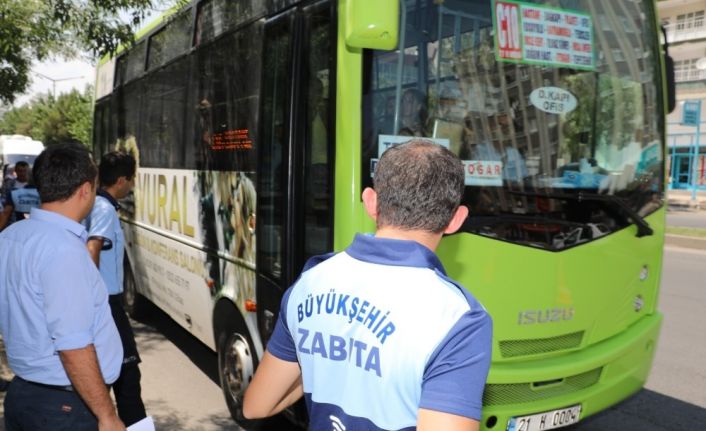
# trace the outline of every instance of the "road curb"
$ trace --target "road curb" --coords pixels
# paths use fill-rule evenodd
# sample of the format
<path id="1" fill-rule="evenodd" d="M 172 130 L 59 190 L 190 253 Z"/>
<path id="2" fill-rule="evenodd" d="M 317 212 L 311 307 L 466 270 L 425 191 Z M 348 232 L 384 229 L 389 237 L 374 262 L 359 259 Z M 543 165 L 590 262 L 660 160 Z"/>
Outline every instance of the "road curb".
<path id="1" fill-rule="evenodd" d="M 697 212 L 701 210 L 702 211 L 706 209 L 706 201 L 701 195 L 697 199 L 693 200 L 687 197 L 667 197 L 666 202 L 668 209 L 679 211 L 692 211 Z"/>
<path id="2" fill-rule="evenodd" d="M 688 212 L 697 213 L 706 210 L 706 202 L 702 202 L 697 205 L 693 205 L 686 203 L 687 204 L 678 203 L 674 203 L 670 202 L 667 207 L 669 212 Z"/>
<path id="3" fill-rule="evenodd" d="M 695 237 L 671 234 L 667 234 L 665 237 L 665 245 L 687 248 L 691 248 L 695 249 L 706 250 L 706 238 Z"/>

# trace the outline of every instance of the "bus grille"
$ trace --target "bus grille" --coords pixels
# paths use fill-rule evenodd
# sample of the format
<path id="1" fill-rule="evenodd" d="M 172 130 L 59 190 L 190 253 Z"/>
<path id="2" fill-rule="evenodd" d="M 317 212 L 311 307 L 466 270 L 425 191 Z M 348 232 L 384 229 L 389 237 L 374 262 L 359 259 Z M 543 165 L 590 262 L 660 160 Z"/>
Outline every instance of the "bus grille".
<path id="1" fill-rule="evenodd" d="M 590 387 L 598 382 L 602 371 L 602 367 L 590 371 L 561 379 L 543 382 L 511 384 L 489 384 L 485 386 L 483 398 L 483 404 L 487 406 L 496 405 L 516 404 L 543 400 L 560 396 Z"/>
<path id="2" fill-rule="evenodd" d="M 539 354 L 551 352 L 579 347 L 582 341 L 584 335 L 584 331 L 581 331 L 554 337 L 537 339 L 521 340 L 508 340 L 499 342 L 500 350 L 502 356 L 507 358 Z"/>

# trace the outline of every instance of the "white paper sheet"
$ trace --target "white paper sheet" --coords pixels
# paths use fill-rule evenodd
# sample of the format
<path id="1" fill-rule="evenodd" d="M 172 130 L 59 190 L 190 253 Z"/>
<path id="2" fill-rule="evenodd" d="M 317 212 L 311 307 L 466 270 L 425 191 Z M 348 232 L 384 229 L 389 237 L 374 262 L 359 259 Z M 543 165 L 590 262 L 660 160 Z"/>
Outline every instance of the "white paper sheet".
<path id="1" fill-rule="evenodd" d="M 129 431 L 155 431 L 154 421 L 150 415 L 142 420 L 126 428 Z"/>

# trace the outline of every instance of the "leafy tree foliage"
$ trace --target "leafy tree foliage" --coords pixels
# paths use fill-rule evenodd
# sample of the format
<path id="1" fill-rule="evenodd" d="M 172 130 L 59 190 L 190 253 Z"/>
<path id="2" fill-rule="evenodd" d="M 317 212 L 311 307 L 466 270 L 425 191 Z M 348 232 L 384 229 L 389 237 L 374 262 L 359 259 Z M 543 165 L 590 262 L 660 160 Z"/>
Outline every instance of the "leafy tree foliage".
<path id="1" fill-rule="evenodd" d="M 133 41 L 133 31 L 140 25 L 146 14 L 157 0 L 0 0 L 0 101 L 10 103 L 14 101 L 16 95 L 24 93 L 29 88 L 31 63 L 35 60 L 43 60 L 50 56 L 72 57 L 79 52 L 89 52 L 98 56 L 115 51 L 119 45 Z M 128 23 L 120 18 L 128 16 Z"/>
<path id="2" fill-rule="evenodd" d="M 32 108 L 28 105 L 24 105 L 21 107 L 12 109 L 6 112 L 0 124 L 0 134 L 16 134 L 35 137 L 41 134 L 37 131 L 33 130 L 33 125 L 34 125 Z"/>
<path id="3" fill-rule="evenodd" d="M 90 85 L 82 93 L 76 90 L 62 94 L 55 99 L 51 95 L 41 96 L 20 107 L 10 109 L 0 121 L 0 134 L 16 134 L 25 135 L 41 141 L 46 145 L 51 145 L 66 142 L 78 142 L 90 147 L 91 143 L 92 117 L 93 112 L 92 99 L 93 89 Z"/>

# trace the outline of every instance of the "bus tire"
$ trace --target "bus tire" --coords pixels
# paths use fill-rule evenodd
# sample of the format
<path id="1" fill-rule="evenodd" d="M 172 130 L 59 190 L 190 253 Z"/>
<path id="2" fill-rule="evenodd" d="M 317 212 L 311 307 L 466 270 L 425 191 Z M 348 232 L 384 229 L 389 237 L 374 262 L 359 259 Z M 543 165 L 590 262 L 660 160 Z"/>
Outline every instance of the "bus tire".
<path id="1" fill-rule="evenodd" d="M 242 409 L 242 404 L 245 391 L 253 377 L 257 360 L 251 339 L 244 322 L 238 312 L 234 310 L 237 316 L 227 319 L 222 323 L 222 327 L 217 331 L 218 366 L 220 383 L 228 409 L 233 419 L 246 430 L 256 431 L 262 429 L 263 420 L 249 420 L 244 417 Z"/>
<path id="2" fill-rule="evenodd" d="M 148 300 L 137 291 L 137 286 L 134 274 L 128 261 L 127 256 L 124 257 L 124 269 L 123 292 L 122 297 L 124 310 L 134 319 L 138 319 L 146 317 L 148 314 Z"/>

